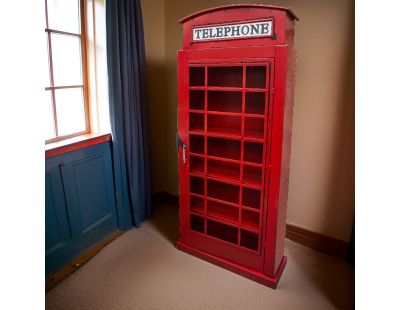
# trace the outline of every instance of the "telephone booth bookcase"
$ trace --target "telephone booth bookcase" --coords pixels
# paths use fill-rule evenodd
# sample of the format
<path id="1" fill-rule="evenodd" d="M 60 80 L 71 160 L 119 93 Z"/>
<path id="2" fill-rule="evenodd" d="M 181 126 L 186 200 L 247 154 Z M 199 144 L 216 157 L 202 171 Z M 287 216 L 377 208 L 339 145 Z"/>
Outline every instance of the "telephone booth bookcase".
<path id="1" fill-rule="evenodd" d="M 178 132 L 177 136 L 179 171 L 180 237 L 176 247 L 181 250 L 271 287 L 275 288 L 286 264 L 284 250 L 293 104 L 295 53 L 293 48 L 295 15 L 288 8 L 265 5 L 232 5 L 200 11 L 179 21 L 183 26 L 183 49 L 178 52 Z"/>

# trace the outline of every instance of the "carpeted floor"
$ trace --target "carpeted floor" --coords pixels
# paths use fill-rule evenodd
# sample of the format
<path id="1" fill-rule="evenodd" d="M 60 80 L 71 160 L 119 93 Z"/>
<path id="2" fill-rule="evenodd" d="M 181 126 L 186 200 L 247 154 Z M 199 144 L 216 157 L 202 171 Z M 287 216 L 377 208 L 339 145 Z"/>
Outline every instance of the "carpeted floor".
<path id="1" fill-rule="evenodd" d="M 354 269 L 344 261 L 319 253 L 288 240 L 286 242 L 286 252 L 288 263 L 276 290 L 264 286 L 177 250 L 174 246 L 178 236 L 178 216 L 177 207 L 164 205 L 157 208 L 153 219 L 142 224 L 140 229 L 134 229 L 127 232 L 107 246 L 89 262 L 53 289 L 46 294 L 46 309 L 101 310 L 127 309 L 146 310 L 158 309 L 163 310 L 227 309 L 231 310 L 238 309 L 250 310 L 257 309 L 288 309 L 352 309 L 354 304 Z"/>

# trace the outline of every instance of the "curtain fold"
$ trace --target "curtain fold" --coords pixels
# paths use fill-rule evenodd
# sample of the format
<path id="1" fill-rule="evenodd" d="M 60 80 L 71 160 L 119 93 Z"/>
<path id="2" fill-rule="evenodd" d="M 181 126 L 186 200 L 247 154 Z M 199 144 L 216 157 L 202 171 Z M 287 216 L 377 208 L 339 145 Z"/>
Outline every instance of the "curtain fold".
<path id="1" fill-rule="evenodd" d="M 108 71 L 110 116 L 113 144 L 113 159 L 119 224 L 121 229 L 128 229 L 134 225 L 138 227 L 142 220 L 149 218 L 152 214 L 149 142 L 147 118 L 146 84 L 144 39 L 140 0 L 107 0 L 106 6 L 107 57 Z"/>

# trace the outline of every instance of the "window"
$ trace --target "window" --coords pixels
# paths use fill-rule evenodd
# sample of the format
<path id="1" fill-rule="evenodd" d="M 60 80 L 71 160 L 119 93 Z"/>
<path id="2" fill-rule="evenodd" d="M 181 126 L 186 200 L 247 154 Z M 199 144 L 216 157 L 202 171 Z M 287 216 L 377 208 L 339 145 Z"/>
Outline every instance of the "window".
<path id="1" fill-rule="evenodd" d="M 80 135 L 86 134 L 90 132 L 90 126 L 88 98 L 88 81 L 86 63 L 86 50 L 85 45 L 86 41 L 84 5 L 84 0 L 45 0 L 45 31 L 47 39 L 48 55 L 48 75 L 47 84 L 45 88 L 46 96 L 47 125 L 46 128 L 46 143 L 53 142 Z"/>

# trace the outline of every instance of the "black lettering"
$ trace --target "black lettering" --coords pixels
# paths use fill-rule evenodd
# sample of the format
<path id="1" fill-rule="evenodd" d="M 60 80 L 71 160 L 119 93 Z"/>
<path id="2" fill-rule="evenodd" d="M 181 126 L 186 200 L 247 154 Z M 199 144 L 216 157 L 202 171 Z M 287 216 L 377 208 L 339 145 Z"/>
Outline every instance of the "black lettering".
<path id="1" fill-rule="evenodd" d="M 250 35 L 259 34 L 259 28 L 260 24 L 253 24 L 249 27 L 251 27 Z"/>
<path id="2" fill-rule="evenodd" d="M 240 34 L 240 26 L 233 26 L 231 27 L 232 31 L 232 36 L 239 36 Z"/>
<path id="3" fill-rule="evenodd" d="M 196 39 L 200 39 L 200 38 L 199 34 L 201 30 L 199 29 L 194 29 L 195 35 L 196 35 Z"/>
<path id="4" fill-rule="evenodd" d="M 242 25 L 241 31 L 242 35 L 246 35 L 248 34 L 250 30 L 248 25 L 244 25 L 243 27 Z M 246 33 L 245 31 L 246 28 Z"/>
<path id="5" fill-rule="evenodd" d="M 229 27 L 224 27 L 224 37 L 228 37 L 228 33 L 232 32 L 231 31 L 231 28 Z"/>
<path id="6" fill-rule="evenodd" d="M 218 38 L 223 36 L 223 28 L 221 27 L 217 27 L 216 30 L 217 31 L 216 35 Z"/>
<path id="7" fill-rule="evenodd" d="M 269 23 L 264 23 L 262 24 L 261 25 L 261 34 L 269 34 Z"/>
<path id="8" fill-rule="evenodd" d="M 209 38 L 209 32 L 208 34 L 209 30 L 210 29 L 203 29 L 203 39 Z"/>
<path id="9" fill-rule="evenodd" d="M 215 32 L 213 36 L 213 33 L 215 29 L 216 28 L 210 28 L 210 36 L 211 38 L 215 38 L 216 36 Z"/>

